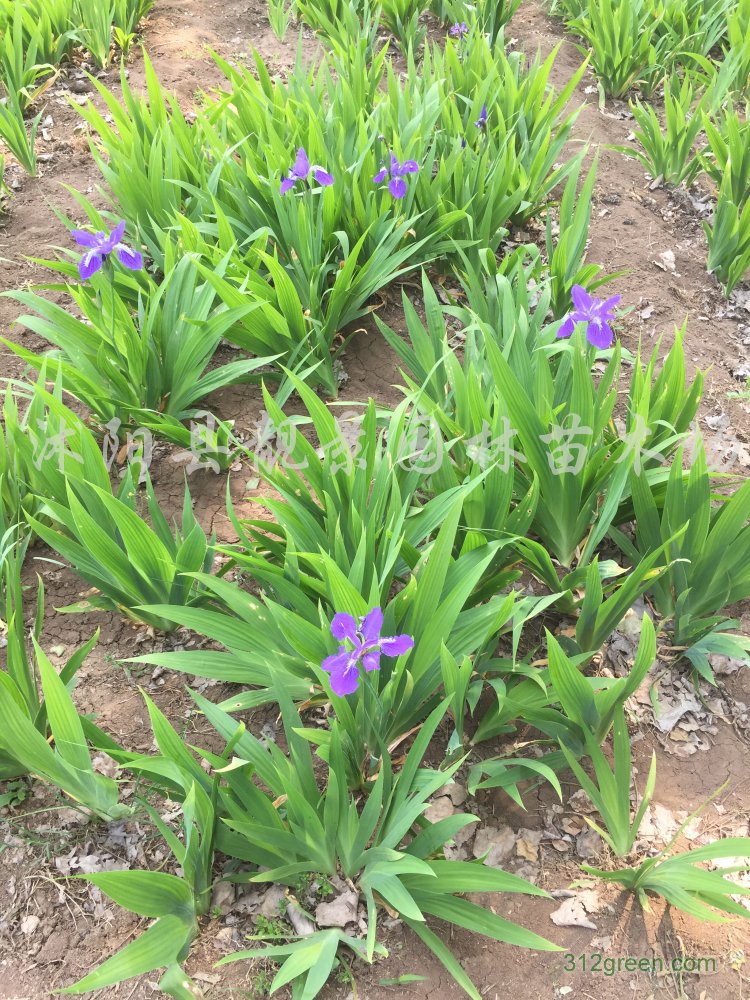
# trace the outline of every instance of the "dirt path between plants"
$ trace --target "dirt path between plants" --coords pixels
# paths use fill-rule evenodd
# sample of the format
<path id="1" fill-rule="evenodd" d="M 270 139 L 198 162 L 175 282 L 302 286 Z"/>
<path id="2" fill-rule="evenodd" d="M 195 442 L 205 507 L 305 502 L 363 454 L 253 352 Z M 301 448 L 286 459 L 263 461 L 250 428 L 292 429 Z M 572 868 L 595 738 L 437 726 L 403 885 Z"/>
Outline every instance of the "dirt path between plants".
<path id="1" fill-rule="evenodd" d="M 559 942 L 570 954 L 529 954 L 465 932 L 449 932 L 452 946 L 485 997 L 571 998 L 698 998 L 717 1000 L 742 996 L 750 938 L 745 925 L 704 925 L 658 905 L 646 916 L 623 894 L 599 888 L 593 929 L 554 926 L 549 915 L 560 902 L 505 896 L 490 902 L 497 912 Z M 134 822 L 105 827 L 90 823 L 38 785 L 30 798 L 0 820 L 0 1000 L 40 1000 L 89 971 L 145 926 L 81 883 L 63 880 L 61 875 L 121 865 L 159 867 L 169 861 L 157 838 Z M 693 206 L 661 189 L 652 191 L 640 165 L 602 148 L 588 259 L 630 273 L 612 286 L 632 310 L 619 330 L 625 345 L 634 350 L 640 338 L 648 351 L 662 332 L 668 347 L 674 326 L 689 316 L 685 353 L 696 368 L 709 368 L 700 429 L 714 437 L 717 455 L 730 433 L 742 444 L 750 431 L 749 408 L 726 394 L 742 385 L 733 375 L 747 365 L 750 315 L 741 305 L 730 310 L 705 270 L 705 243 Z M 144 686 L 191 743 L 203 742 L 202 719 L 190 714 L 183 679 L 160 671 L 125 669 L 116 662 L 165 642 L 110 615 L 58 616 L 52 609 L 75 600 L 83 585 L 65 568 L 34 561 L 28 573 L 41 572 L 48 592 L 44 642 L 57 661 L 101 626 L 101 640 L 81 674 L 77 694 L 80 709 L 97 713 L 100 724 L 130 748 L 148 752 L 152 742 L 138 685 Z M 71 241 L 51 207 L 75 218 L 77 205 L 64 184 L 97 198 L 98 175 L 78 116 L 66 99 L 80 100 L 91 90 L 76 67 L 48 96 L 49 140 L 39 144 L 46 160 L 36 181 L 10 169 L 9 180 L 18 184 L 0 227 L 0 289 L 14 289 L 41 279 L 44 271 L 23 256 L 49 257 Z M 145 30 L 145 46 L 165 87 L 177 93 L 184 107 L 220 80 L 206 47 L 232 60 L 257 48 L 275 71 L 288 71 L 295 61 L 296 36 L 281 46 L 271 33 L 261 0 L 158 2 Z M 684 744 L 645 725 L 633 749 L 642 768 L 656 747 L 658 764 L 656 828 L 682 810 L 691 812 L 728 777 L 731 786 L 705 813 L 701 833 L 747 835 L 750 804 L 746 731 L 714 717 L 714 732 L 701 734 L 707 749 L 683 756 Z M 580 850 L 560 852 L 549 829 L 573 812 L 555 813 L 551 796 L 530 797 L 526 814 L 495 793 L 479 793 L 475 811 L 490 826 L 510 825 L 518 839 L 506 865 L 551 891 L 564 890 L 579 876 Z M 390 957 L 372 970 L 356 969 L 357 988 L 332 981 L 322 998 L 453 1000 L 459 989 L 419 941 L 394 927 L 389 937 Z M 239 907 L 207 923 L 187 965 L 209 1000 L 260 995 L 269 971 L 259 963 L 239 963 L 216 972 L 213 964 L 241 946 L 251 927 Z M 381 337 L 371 330 L 355 336 L 344 359 L 347 398 L 392 403 L 399 399 L 397 365 Z M 626 143 L 630 125 L 625 104 L 611 103 L 599 112 L 588 75 L 577 96 L 590 102 L 575 125 L 578 139 L 596 144 Z M 581 968 L 580 955 L 613 957 L 715 958 L 716 970 L 680 975 L 623 969 L 613 975 Z M 549 51 L 564 35 L 537 3 L 526 0 L 508 31 L 526 51 Z M 225 480 L 209 472 L 192 475 L 189 484 L 202 519 L 223 537 L 231 535 L 224 512 Z M 236 418 L 239 430 L 250 430 L 261 411 L 259 393 L 236 387 L 213 399 L 219 413 Z M 161 502 L 175 511 L 182 499 L 183 472 L 163 447 L 152 470 Z M 102 1000 L 147 1000 L 155 995 L 154 975 L 94 994 Z M 10 325 L 20 310 L 10 298 L 0 298 L 0 332 L 38 350 L 42 340 Z M 562 84 L 580 63 L 580 53 L 565 39 L 552 78 Z M 750 703 L 746 670 L 724 679 L 735 702 Z M 0 354 L 0 376 L 18 376 L 23 366 L 4 348 Z M 241 504 L 250 469 L 233 473 L 233 496 Z M 428 977 L 425 982 L 382 986 L 406 972 Z M 270 714 L 258 711 L 247 720 L 254 731 L 273 722 Z M 382 315 L 398 328 L 398 293 Z M 143 81 L 142 63 L 135 57 L 129 70 L 131 84 Z M 117 72 L 108 72 L 107 86 L 116 87 Z M 674 253 L 674 271 L 660 256 Z M 747 608 L 738 609 L 747 626 Z"/>

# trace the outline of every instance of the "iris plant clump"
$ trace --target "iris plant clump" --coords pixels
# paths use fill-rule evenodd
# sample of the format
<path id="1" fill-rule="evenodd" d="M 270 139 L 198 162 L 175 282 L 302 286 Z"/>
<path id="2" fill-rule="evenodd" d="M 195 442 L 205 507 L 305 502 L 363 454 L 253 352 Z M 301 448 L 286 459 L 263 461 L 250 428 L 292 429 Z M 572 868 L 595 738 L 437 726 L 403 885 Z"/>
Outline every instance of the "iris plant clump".
<path id="1" fill-rule="evenodd" d="M 93 233 L 82 230 L 72 230 L 71 234 L 79 246 L 86 248 L 86 252 L 82 257 L 79 263 L 79 272 L 81 279 L 85 281 L 98 271 L 113 252 L 122 265 L 131 270 L 140 270 L 143 265 L 143 258 L 141 254 L 121 242 L 127 224 L 123 219 L 111 233 L 100 231 Z"/>
<path id="2" fill-rule="evenodd" d="M 379 607 L 375 607 L 358 622 L 349 613 L 336 613 L 331 624 L 331 634 L 341 642 L 338 652 L 326 658 L 320 666 L 331 675 L 331 687 L 336 695 L 343 697 L 354 692 L 358 687 L 360 662 L 367 672 L 379 669 L 381 653 L 393 657 L 401 655 L 414 647 L 414 639 L 406 634 L 390 637 L 382 636 L 383 612 Z M 352 645 L 350 650 L 345 644 L 347 640 Z"/>
<path id="3" fill-rule="evenodd" d="M 598 349 L 608 349 L 612 344 L 614 335 L 610 325 L 614 319 L 614 308 L 622 297 L 618 295 L 602 300 L 594 298 L 580 285 L 574 285 L 571 292 L 574 308 L 569 312 L 557 333 L 558 338 L 570 337 L 579 323 L 586 325 L 586 335 L 589 342 Z"/>

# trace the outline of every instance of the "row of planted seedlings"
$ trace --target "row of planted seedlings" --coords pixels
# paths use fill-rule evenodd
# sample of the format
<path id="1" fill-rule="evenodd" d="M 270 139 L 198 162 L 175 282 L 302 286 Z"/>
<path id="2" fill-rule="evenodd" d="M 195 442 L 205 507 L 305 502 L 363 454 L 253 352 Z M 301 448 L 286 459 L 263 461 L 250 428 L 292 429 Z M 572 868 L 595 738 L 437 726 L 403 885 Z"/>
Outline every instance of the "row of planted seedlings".
<path id="1" fill-rule="evenodd" d="M 154 0 L 31 0 L 3 0 L 0 4 L 0 138 L 20 166 L 31 176 L 37 175 L 36 137 L 45 111 L 43 107 L 32 118 L 34 108 L 40 105 L 45 95 L 57 79 L 62 65 L 70 64 L 83 51 L 100 70 L 110 65 L 115 47 L 124 55 L 128 53 L 137 35 L 139 24 L 153 6 Z M 8 194 L 4 181 L 4 158 L 0 155 L 0 194 Z"/>
<path id="2" fill-rule="evenodd" d="M 127 59 L 143 19 L 152 10 L 155 0 L 41 0 L 2 0 L 0 7 L 0 138 L 21 168 L 32 177 L 38 170 L 36 139 L 44 113 L 43 98 L 58 77 L 61 67 L 70 66 L 84 54 L 101 70 L 109 67 L 116 51 Z M 282 41 L 293 17 L 309 25 L 326 40 L 334 38 L 346 48 L 364 32 L 374 41 L 379 30 L 389 31 L 405 53 L 417 51 L 424 42 L 426 31 L 424 15 L 430 8 L 443 22 L 467 15 L 464 4 L 453 9 L 453 3 L 425 4 L 423 0 L 389 0 L 377 7 L 354 0 L 311 5 L 302 0 L 269 0 L 268 15 L 273 30 Z M 468 9 L 478 28 L 494 41 L 521 1 L 497 4 L 482 0 Z M 468 27 L 465 21 L 453 23 L 451 36 L 462 40 Z M 0 193 L 8 195 L 8 188 L 3 184 L 4 159 L 0 158 Z"/>
<path id="3" fill-rule="evenodd" d="M 521 5 L 521 0 L 477 0 L 470 4 L 457 0 L 381 0 L 380 4 L 365 0 L 323 0 L 314 4 L 306 0 L 296 0 L 291 5 L 282 0 L 268 0 L 268 19 L 277 37 L 284 39 L 293 12 L 301 22 L 312 28 L 327 45 L 333 40 L 339 44 L 349 45 L 364 33 L 372 33 L 373 39 L 379 30 L 387 32 L 403 55 L 416 54 L 425 44 L 432 17 L 436 18 L 442 28 L 447 28 L 449 39 L 462 43 L 470 31 L 470 24 L 493 44 Z"/>
<path id="4" fill-rule="evenodd" d="M 315 997 L 335 970 L 355 970 L 383 954 L 380 913 L 394 913 L 431 949 L 469 996 L 481 996 L 457 957 L 429 924 L 434 917 L 499 941 L 549 951 L 558 946 L 466 898 L 475 891 L 546 894 L 515 874 L 444 856 L 456 833 L 477 819 L 468 811 L 431 823 L 424 814 L 431 797 L 462 769 L 470 792 L 497 787 L 521 802 L 529 782 L 545 781 L 560 796 L 560 772 L 570 767 L 596 807 L 610 855 L 599 875 L 703 917 L 746 915 L 739 886 L 701 863 L 749 853 L 744 838 L 634 860 L 632 847 L 655 784 L 654 765 L 634 818 L 630 811 L 631 765 L 625 704 L 655 662 L 658 642 L 680 648 L 685 664 L 711 683 L 710 652 L 745 655 L 749 645 L 721 609 L 750 594 L 747 552 L 750 487 L 712 482 L 700 445 L 684 473 L 684 441 L 701 399 L 701 376 L 688 380 L 679 330 L 664 358 L 627 353 L 613 338 L 618 297 L 599 300 L 590 293 L 609 278 L 584 258 L 595 169 L 566 147 L 575 113 L 565 110 L 576 81 L 558 94 L 547 83 L 554 58 L 530 61 L 477 34 L 471 46 L 432 47 L 400 77 L 367 36 L 279 82 L 256 56 L 254 73 L 217 61 L 227 80 L 189 123 L 147 63 L 147 95 L 138 97 L 123 78 L 121 99 L 96 84 L 114 124 L 92 107 L 82 109 L 118 225 L 78 197 L 90 224 L 71 230 L 81 256 L 43 263 L 65 280 L 43 286 L 71 297 L 67 311 L 33 290 L 12 293 L 25 310 L 19 322 L 50 340 L 54 350 L 42 355 L 5 340 L 39 375 L 7 386 L 0 457 L 6 669 L 0 673 L 0 774 L 6 779 L 35 774 L 104 820 L 147 812 L 182 871 L 103 872 L 87 877 L 119 904 L 155 923 L 68 991 L 83 993 L 161 968 L 161 990 L 180 1000 L 197 994 L 183 968 L 217 882 L 282 884 L 291 892 L 342 875 L 367 907 L 366 933 L 327 928 L 228 957 L 277 960 L 274 990 L 290 983 L 294 997 Z M 95 636 L 57 672 L 40 645 L 43 587 L 28 647 L 22 561 L 37 538 L 52 548 L 89 587 L 85 601 L 60 611 L 109 610 L 166 632 L 185 627 L 212 641 L 209 649 L 151 653 L 130 659 L 235 686 L 220 704 L 191 692 L 222 748 L 187 745 L 164 713 L 146 697 L 157 753 L 135 754 L 76 711 L 70 689 Z M 187 487 L 181 516 L 170 524 L 150 484 L 145 443 L 151 435 L 191 448 L 202 466 L 224 471 L 239 455 L 250 459 L 273 492 L 264 519 L 244 518 L 227 502 L 237 542 L 221 545 L 201 529 Z M 423 317 L 404 294 L 405 336 L 374 320 L 400 360 L 404 399 L 392 409 L 364 400 L 343 418 L 320 397 L 336 394 L 349 329 L 371 309 L 375 294 L 406 274 L 421 274 Z M 206 396 L 219 387 L 263 379 L 264 431 L 248 446 L 229 421 L 201 420 Z M 591 661 L 634 603 L 648 597 L 638 654 L 627 677 L 594 675 Z M 243 713 L 267 704 L 281 711 L 286 751 L 247 730 Z M 94 769 L 91 754 L 104 752 L 143 790 L 135 807 L 122 801 L 118 782 Z M 546 218 L 542 251 L 531 243 L 506 253 L 508 227 Z M 130 455 L 122 481 L 113 489 L 104 446 Z M 431 282 L 451 273 L 462 288 L 442 305 Z M 175 826 L 160 817 L 159 797 L 183 806 Z M 223 340 L 237 348 L 237 358 L 216 367 L 211 361 Z M 508 752 L 517 731 L 532 726 L 534 743 Z M 64 403 L 72 398 L 90 411 L 85 421 Z M 600 749 L 613 731 L 614 763 Z M 458 326 L 463 349 L 449 346 Z"/>
<path id="5" fill-rule="evenodd" d="M 750 98 L 750 0 L 665 0 L 552 0 L 550 11 L 562 16 L 569 31 L 582 38 L 581 49 L 590 53 L 591 66 L 597 78 L 602 105 L 606 97 L 622 98 L 637 91 L 629 106 L 635 122 L 632 145 L 616 147 L 622 152 L 641 161 L 655 184 L 692 186 L 699 178 L 709 182 L 715 202 L 710 218 L 702 223 L 708 246 L 707 267 L 728 297 L 750 269 L 750 126 L 747 117 L 747 103 Z M 659 115 L 652 104 L 663 96 L 663 107 Z"/>

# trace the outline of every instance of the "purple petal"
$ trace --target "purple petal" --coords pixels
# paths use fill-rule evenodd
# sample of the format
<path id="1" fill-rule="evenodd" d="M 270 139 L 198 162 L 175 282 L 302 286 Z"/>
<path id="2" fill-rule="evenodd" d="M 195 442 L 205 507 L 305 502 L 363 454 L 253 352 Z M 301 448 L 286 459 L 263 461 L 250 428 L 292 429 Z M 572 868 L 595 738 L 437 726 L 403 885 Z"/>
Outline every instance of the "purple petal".
<path id="1" fill-rule="evenodd" d="M 305 179 L 309 173 L 310 169 L 310 165 L 308 157 L 304 148 L 300 147 L 297 152 L 296 159 L 291 171 L 291 174 L 298 179 Z"/>
<path id="2" fill-rule="evenodd" d="M 342 697 L 352 693 L 356 690 L 359 680 L 359 673 L 356 660 L 352 660 L 350 654 L 340 646 L 340 652 L 326 658 L 321 665 L 323 669 L 330 673 L 330 679 L 331 687 L 335 694 Z"/>
<path id="3" fill-rule="evenodd" d="M 334 177 L 329 173 L 320 168 L 316 168 L 313 172 L 313 176 L 318 183 L 323 186 L 331 186 L 334 182 Z"/>
<path id="4" fill-rule="evenodd" d="M 383 623 L 383 613 L 380 607 L 375 607 L 367 614 L 363 620 L 359 630 L 362 636 L 364 646 L 367 647 L 378 645 L 380 641 L 380 635 Z"/>
<path id="5" fill-rule="evenodd" d="M 393 152 L 390 153 L 391 163 L 391 174 L 398 176 L 400 168 L 400 164 L 399 161 Z"/>
<path id="6" fill-rule="evenodd" d="M 622 296 L 620 295 L 615 295 L 605 300 L 597 307 L 597 311 L 603 315 L 612 311 L 621 300 Z"/>
<path id="7" fill-rule="evenodd" d="M 125 267 L 131 270 L 140 270 L 143 266 L 143 257 L 140 253 L 128 247 L 124 244 L 118 244 L 115 248 L 116 255 L 121 264 Z"/>
<path id="8" fill-rule="evenodd" d="M 340 652 L 326 658 L 321 665 L 323 669 L 330 673 L 330 679 L 331 687 L 335 694 L 342 697 L 352 693 L 356 690 L 359 680 L 359 673 L 356 660 L 352 661 L 350 654 L 340 646 Z"/>
<path id="9" fill-rule="evenodd" d="M 610 347 L 614 338 L 612 330 L 606 322 L 598 320 L 594 320 L 588 324 L 587 331 L 587 339 L 591 344 L 599 349 L 606 349 Z"/>
<path id="10" fill-rule="evenodd" d="M 344 671 L 341 675 L 331 675 L 331 686 L 335 694 L 340 697 L 344 697 L 355 692 L 359 683 L 359 673 L 356 667 Z"/>
<path id="11" fill-rule="evenodd" d="M 291 175 L 282 179 L 280 187 L 280 194 L 283 195 L 293 188 L 297 180 Z"/>
<path id="12" fill-rule="evenodd" d="M 401 164 L 400 170 L 400 174 L 409 173 L 413 173 L 418 172 L 419 166 L 417 162 L 413 160 L 408 160 Z"/>
<path id="13" fill-rule="evenodd" d="M 110 253 L 115 249 L 116 245 L 120 243 L 125 231 L 126 224 L 126 220 L 121 220 L 101 245 L 101 248 L 104 253 Z"/>
<path id="14" fill-rule="evenodd" d="M 330 628 L 332 635 L 339 640 L 349 639 L 352 643 L 357 642 L 357 623 L 354 617 L 347 613 L 338 613 L 333 617 Z"/>
<path id="15" fill-rule="evenodd" d="M 351 658 L 350 654 L 344 646 L 340 646 L 338 652 L 329 656 L 322 661 L 321 668 L 329 673 L 340 672 L 346 669 L 349 665 Z"/>
<path id="16" fill-rule="evenodd" d="M 394 199 L 401 199 L 407 194 L 407 186 L 405 181 L 399 177 L 393 177 L 388 186 L 390 192 Z"/>
<path id="17" fill-rule="evenodd" d="M 83 247 L 90 248 L 98 247 L 103 237 L 107 235 L 99 233 L 95 234 L 82 230 L 75 229 L 70 232 L 78 245 Z"/>
<path id="18" fill-rule="evenodd" d="M 405 633 L 394 637 L 385 637 L 380 640 L 379 644 L 381 652 L 389 656 L 399 656 L 411 649 L 414 645 L 414 639 Z"/>
<path id="19" fill-rule="evenodd" d="M 371 671 L 380 669 L 380 653 L 377 649 L 364 654 L 362 657 L 362 663 L 366 671 L 370 672 Z"/>
<path id="20" fill-rule="evenodd" d="M 103 257 L 100 252 L 96 252 L 92 250 L 81 258 L 79 265 L 79 274 L 82 280 L 87 280 L 102 267 Z"/>
<path id="21" fill-rule="evenodd" d="M 578 285 L 574 285 L 571 292 L 572 300 L 577 311 L 585 312 L 591 309 L 593 302 L 590 296 L 582 286 Z"/>
<path id="22" fill-rule="evenodd" d="M 373 183 L 379 184 L 383 182 L 388 176 L 388 171 L 384 166 L 373 178 Z"/>
<path id="23" fill-rule="evenodd" d="M 573 334 L 575 327 L 575 321 L 572 315 L 568 315 L 556 334 L 556 338 L 568 338 Z"/>

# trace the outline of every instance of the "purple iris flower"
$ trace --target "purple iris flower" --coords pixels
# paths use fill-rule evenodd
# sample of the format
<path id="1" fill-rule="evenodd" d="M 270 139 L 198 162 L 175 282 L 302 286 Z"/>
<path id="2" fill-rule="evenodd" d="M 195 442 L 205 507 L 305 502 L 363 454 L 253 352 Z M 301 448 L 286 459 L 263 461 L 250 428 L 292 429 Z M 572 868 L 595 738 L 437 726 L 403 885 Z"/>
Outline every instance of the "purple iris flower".
<path id="1" fill-rule="evenodd" d="M 102 267 L 104 261 L 113 251 L 122 265 L 131 270 L 140 270 L 143 265 L 143 256 L 120 241 L 125 231 L 126 221 L 122 220 L 111 233 L 100 231 L 93 233 L 83 230 L 72 230 L 71 234 L 79 246 L 86 248 L 87 252 L 83 255 L 79 263 L 79 273 L 82 280 L 87 280 Z"/>
<path id="2" fill-rule="evenodd" d="M 306 181 L 311 171 L 314 178 L 321 186 L 331 186 L 334 182 L 334 177 L 317 165 L 311 166 L 308 156 L 304 148 L 300 147 L 297 151 L 296 158 L 288 176 L 282 178 L 280 192 L 283 196 L 294 187 L 298 180 Z"/>
<path id="3" fill-rule="evenodd" d="M 373 183 L 380 184 L 389 178 L 388 190 L 394 199 L 401 199 L 407 194 L 407 184 L 403 178 L 405 174 L 418 172 L 419 166 L 415 160 L 407 160 L 401 163 L 391 151 L 390 157 L 391 161 L 390 169 L 384 166 L 373 178 Z"/>
<path id="4" fill-rule="evenodd" d="M 456 38 L 461 39 L 467 34 L 469 30 L 467 24 L 463 22 L 453 24 L 449 30 L 449 36 Z"/>
<path id="5" fill-rule="evenodd" d="M 354 692 L 359 685 L 359 665 L 360 661 L 367 672 L 379 669 L 381 653 L 394 657 L 401 655 L 414 646 L 414 639 L 406 634 L 390 637 L 382 637 L 383 611 L 376 606 L 357 622 L 351 614 L 337 613 L 331 622 L 331 634 L 340 641 L 348 640 L 354 649 L 348 650 L 345 644 L 340 645 L 338 652 L 326 658 L 320 666 L 331 675 L 331 687 L 336 695 L 343 697 Z"/>
<path id="6" fill-rule="evenodd" d="M 486 129 L 487 123 L 487 104 L 483 104 L 481 109 L 479 118 L 474 122 L 475 127 L 483 131 Z"/>
<path id="7" fill-rule="evenodd" d="M 571 292 L 574 308 L 567 316 L 557 333 L 558 338 L 571 337 L 577 323 L 586 323 L 586 335 L 589 342 L 599 349 L 609 348 L 613 341 L 614 335 L 610 325 L 614 318 L 614 307 L 622 297 L 617 295 L 604 300 L 592 298 L 582 286 L 574 285 Z"/>

